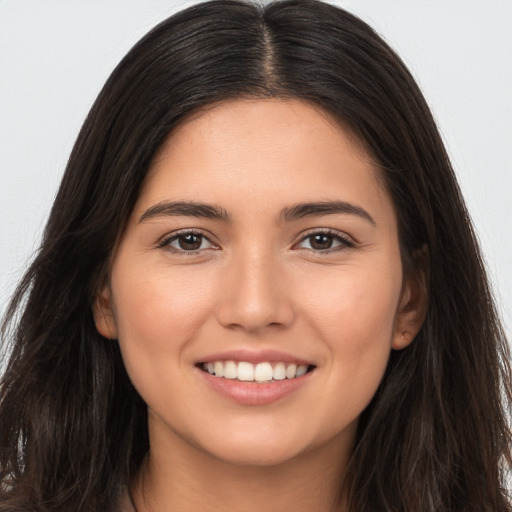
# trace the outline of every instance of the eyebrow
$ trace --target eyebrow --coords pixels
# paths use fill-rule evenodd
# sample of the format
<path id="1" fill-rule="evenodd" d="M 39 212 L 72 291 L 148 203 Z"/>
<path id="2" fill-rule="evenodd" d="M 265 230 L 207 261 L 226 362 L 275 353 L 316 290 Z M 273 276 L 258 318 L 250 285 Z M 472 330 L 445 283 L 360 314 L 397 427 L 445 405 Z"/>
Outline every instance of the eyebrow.
<path id="1" fill-rule="evenodd" d="M 230 215 L 224 208 L 208 204 L 191 201 L 174 201 L 172 202 L 162 201 L 150 207 L 143 213 L 139 219 L 139 223 L 156 217 L 165 216 L 184 216 L 217 220 L 229 223 L 231 219 Z M 288 223 L 303 218 L 339 214 L 344 214 L 355 215 L 367 221 L 374 226 L 376 226 L 376 222 L 368 212 L 361 207 L 345 201 L 326 201 L 322 202 L 300 203 L 283 209 L 279 216 Z"/>
<path id="2" fill-rule="evenodd" d="M 143 213 L 139 219 L 139 223 L 160 216 L 185 216 L 218 220 L 229 222 L 230 219 L 227 211 L 220 207 L 191 201 L 180 201 L 170 202 L 162 201 L 150 207 Z"/>
<path id="3" fill-rule="evenodd" d="M 340 214 L 356 215 L 367 221 L 374 226 L 377 225 L 374 219 L 366 210 L 361 207 L 345 201 L 324 201 L 326 202 L 300 203 L 288 208 L 283 209 L 281 213 L 281 217 L 288 222 L 307 217 Z"/>

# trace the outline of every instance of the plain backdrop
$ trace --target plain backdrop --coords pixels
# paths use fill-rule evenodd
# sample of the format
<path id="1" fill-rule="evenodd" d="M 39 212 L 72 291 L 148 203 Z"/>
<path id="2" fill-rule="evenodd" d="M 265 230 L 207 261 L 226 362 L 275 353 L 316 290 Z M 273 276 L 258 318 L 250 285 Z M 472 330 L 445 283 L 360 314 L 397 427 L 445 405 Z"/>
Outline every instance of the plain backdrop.
<path id="1" fill-rule="evenodd" d="M 157 23 L 177 10 L 192 3 L 172 0 L 0 0 L 0 314 L 36 248 L 70 151 L 86 113 L 112 69 L 135 42 Z M 508 332 L 512 330 L 512 0 L 348 0 L 336 2 L 369 22 L 398 52 L 414 74 L 431 106 L 452 159 L 480 239 L 496 295 Z"/>

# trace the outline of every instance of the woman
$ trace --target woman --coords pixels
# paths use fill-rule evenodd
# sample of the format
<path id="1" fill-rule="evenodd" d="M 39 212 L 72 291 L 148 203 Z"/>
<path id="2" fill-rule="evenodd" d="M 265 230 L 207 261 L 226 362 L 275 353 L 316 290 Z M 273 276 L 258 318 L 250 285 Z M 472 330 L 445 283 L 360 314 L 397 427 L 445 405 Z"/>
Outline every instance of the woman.
<path id="1" fill-rule="evenodd" d="M 3 379 L 0 409 L 1 510 L 138 510 L 242 510 L 395 511 L 510 510 L 504 479 L 510 460 L 510 436 L 505 416 L 511 395 L 506 341 L 495 312 L 473 231 L 441 139 L 420 91 L 398 57 L 366 24 L 338 8 L 311 0 L 285 0 L 264 7 L 224 0 L 193 6 L 162 23 L 141 40 L 116 68 L 89 114 L 74 149 L 46 229 L 41 250 L 21 284 L 8 311 L 4 334 L 13 338 L 12 354 Z"/>

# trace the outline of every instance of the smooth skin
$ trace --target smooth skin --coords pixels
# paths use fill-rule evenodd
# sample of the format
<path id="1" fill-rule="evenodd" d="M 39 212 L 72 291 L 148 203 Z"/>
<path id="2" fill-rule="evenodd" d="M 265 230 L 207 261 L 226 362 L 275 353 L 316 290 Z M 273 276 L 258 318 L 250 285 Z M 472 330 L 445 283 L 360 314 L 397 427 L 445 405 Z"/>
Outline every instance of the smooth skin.
<path id="1" fill-rule="evenodd" d="M 240 100 L 218 103 L 186 120 L 171 135 L 155 157 L 127 228 L 112 259 L 109 281 L 100 291 L 94 310 L 98 332 L 109 338 L 118 339 L 128 374 L 149 409 L 150 451 L 131 491 L 137 511 L 216 511 L 230 508 L 239 512 L 326 511 L 343 510 L 337 499 L 354 441 L 358 418 L 374 394 L 382 378 L 391 351 L 407 347 L 421 326 L 426 301 L 420 279 L 403 276 L 395 212 L 378 170 L 362 146 L 319 108 L 298 100 Z M 243 405 L 213 391 L 197 366 L 211 354 L 234 349 L 254 351 L 276 349 L 311 362 L 316 367 L 297 391 L 267 405 Z M 320 202 L 324 211 L 296 206 Z M 190 203 L 206 205 L 201 213 Z M 168 204 L 184 203 L 179 209 Z"/>

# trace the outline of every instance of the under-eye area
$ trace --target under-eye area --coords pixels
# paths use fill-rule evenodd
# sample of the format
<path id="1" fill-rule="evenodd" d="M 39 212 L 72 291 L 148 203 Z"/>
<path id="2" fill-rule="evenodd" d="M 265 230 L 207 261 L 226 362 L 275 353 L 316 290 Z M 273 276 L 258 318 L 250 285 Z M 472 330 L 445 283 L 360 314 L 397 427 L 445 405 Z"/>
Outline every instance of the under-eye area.
<path id="1" fill-rule="evenodd" d="M 243 361 L 238 362 L 230 360 L 228 361 L 214 361 L 198 363 L 197 367 L 203 371 L 208 373 L 216 377 L 247 382 L 263 383 L 298 378 L 313 371 L 317 367 L 314 365 L 304 365 L 292 363 L 276 362 L 262 362 L 255 364 Z"/>

